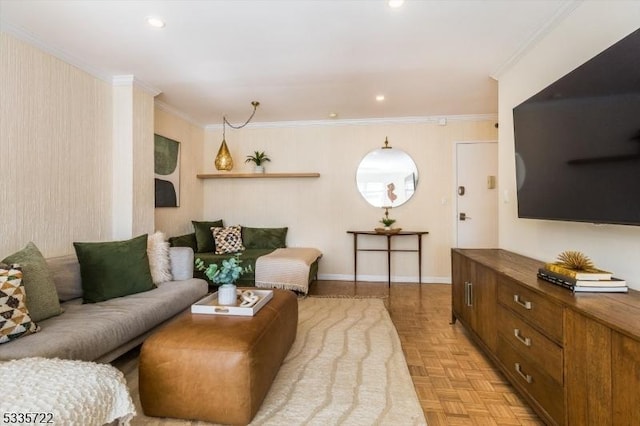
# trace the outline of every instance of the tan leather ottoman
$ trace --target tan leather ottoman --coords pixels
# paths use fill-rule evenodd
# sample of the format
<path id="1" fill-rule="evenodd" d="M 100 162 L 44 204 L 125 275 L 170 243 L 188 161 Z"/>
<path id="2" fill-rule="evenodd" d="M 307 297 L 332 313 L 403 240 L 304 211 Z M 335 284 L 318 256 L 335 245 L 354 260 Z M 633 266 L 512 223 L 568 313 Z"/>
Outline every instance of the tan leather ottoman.
<path id="1" fill-rule="evenodd" d="M 139 391 L 143 411 L 147 416 L 190 419 L 227 424 L 248 424 L 258 411 L 283 361 L 295 339 L 298 319 L 298 307 L 296 295 L 291 291 L 275 289 L 273 298 L 254 317 L 224 316 L 184 313 L 147 339 L 141 349 L 139 369 Z"/>

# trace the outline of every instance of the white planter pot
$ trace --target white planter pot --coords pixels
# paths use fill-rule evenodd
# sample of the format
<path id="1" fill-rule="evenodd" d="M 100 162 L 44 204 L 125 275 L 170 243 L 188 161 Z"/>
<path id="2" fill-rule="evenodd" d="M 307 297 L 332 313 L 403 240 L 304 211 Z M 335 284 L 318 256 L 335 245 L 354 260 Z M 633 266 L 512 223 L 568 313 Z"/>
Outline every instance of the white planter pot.
<path id="1" fill-rule="evenodd" d="M 253 170 L 255 174 L 256 173 L 264 173 L 265 171 L 264 166 L 260 165 L 261 166 L 254 166 Z"/>
<path id="2" fill-rule="evenodd" d="M 237 290 L 236 285 L 232 284 L 224 284 L 218 288 L 218 303 L 221 305 L 236 305 L 237 301 Z"/>

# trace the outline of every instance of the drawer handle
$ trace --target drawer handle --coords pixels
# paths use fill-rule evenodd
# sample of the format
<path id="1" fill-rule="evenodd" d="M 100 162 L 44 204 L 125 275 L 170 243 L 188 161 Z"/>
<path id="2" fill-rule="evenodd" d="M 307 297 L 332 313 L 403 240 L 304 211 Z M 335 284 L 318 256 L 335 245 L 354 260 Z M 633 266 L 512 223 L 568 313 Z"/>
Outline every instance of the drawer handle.
<path id="1" fill-rule="evenodd" d="M 528 337 L 523 337 L 519 329 L 515 328 L 514 330 L 514 334 L 517 340 L 518 340 L 526 346 L 530 347 L 531 345 L 531 339 Z"/>
<path id="2" fill-rule="evenodd" d="M 532 303 L 529 301 L 524 301 L 520 299 L 520 295 L 516 294 L 513 295 L 514 302 L 520 305 L 526 309 L 531 310 L 532 308 Z"/>
<path id="3" fill-rule="evenodd" d="M 465 298 L 466 306 L 468 307 L 472 307 L 473 305 L 473 292 L 472 283 L 473 282 L 465 281 Z"/>
<path id="4" fill-rule="evenodd" d="M 523 379 L 527 381 L 527 383 L 532 383 L 533 381 L 533 377 L 527 374 L 523 373 L 521 366 L 519 363 L 515 363 L 515 370 Z"/>

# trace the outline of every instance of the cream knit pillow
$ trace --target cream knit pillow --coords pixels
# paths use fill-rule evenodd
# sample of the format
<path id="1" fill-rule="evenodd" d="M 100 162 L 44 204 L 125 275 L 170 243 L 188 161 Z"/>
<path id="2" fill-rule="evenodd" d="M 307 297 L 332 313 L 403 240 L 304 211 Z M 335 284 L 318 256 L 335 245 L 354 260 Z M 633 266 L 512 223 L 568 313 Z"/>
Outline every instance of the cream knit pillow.
<path id="1" fill-rule="evenodd" d="M 147 251 L 152 279 L 154 284 L 158 284 L 163 282 L 170 281 L 173 279 L 171 272 L 171 266 L 169 252 L 169 243 L 165 241 L 165 234 L 158 231 L 153 234 L 148 236 Z"/>

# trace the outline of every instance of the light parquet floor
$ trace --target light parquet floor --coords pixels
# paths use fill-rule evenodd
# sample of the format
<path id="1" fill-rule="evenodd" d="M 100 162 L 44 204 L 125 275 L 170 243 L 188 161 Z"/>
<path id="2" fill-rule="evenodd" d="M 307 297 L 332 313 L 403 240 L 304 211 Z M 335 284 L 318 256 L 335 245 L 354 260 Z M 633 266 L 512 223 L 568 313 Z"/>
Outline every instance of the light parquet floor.
<path id="1" fill-rule="evenodd" d="M 392 319 L 398 331 L 410 372 L 429 426 L 450 425 L 543 425 L 541 421 L 494 366 L 472 342 L 460 324 L 450 325 L 451 313 L 451 286 L 446 284 L 392 284 L 390 289 L 383 283 L 332 281 L 316 281 L 311 285 L 309 293 L 313 295 L 384 296 Z"/>

